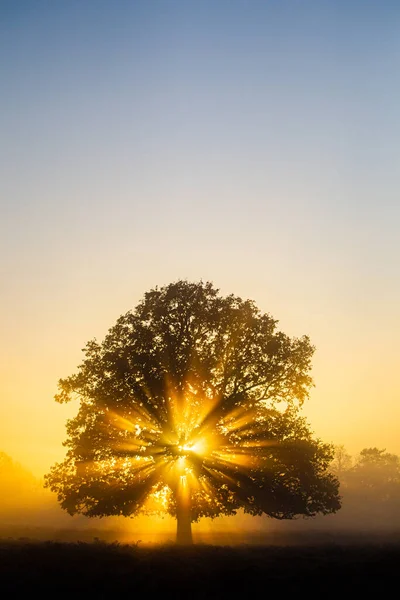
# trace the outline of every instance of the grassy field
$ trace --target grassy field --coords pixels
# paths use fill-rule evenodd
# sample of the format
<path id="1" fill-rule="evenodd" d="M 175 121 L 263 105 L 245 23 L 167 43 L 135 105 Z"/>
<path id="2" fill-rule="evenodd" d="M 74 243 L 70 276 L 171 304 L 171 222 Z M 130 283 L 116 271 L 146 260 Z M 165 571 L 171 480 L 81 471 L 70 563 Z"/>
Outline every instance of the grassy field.
<path id="1" fill-rule="evenodd" d="M 170 545 L 151 546 L 110 544 L 98 541 L 92 543 L 32 542 L 24 540 L 1 540 L 0 545 L 0 571 L 2 597 L 12 599 L 38 594 L 40 598 L 115 598 L 122 593 L 130 598 L 149 597 L 197 599 L 268 597 L 272 594 L 306 594 L 312 597 L 330 597 L 352 593 L 368 596 L 388 596 L 393 585 L 397 584 L 400 559 L 400 545 L 395 543 L 359 545 L 345 545 L 337 544 L 306 546 L 219 546 L 201 545 L 185 548 Z"/>

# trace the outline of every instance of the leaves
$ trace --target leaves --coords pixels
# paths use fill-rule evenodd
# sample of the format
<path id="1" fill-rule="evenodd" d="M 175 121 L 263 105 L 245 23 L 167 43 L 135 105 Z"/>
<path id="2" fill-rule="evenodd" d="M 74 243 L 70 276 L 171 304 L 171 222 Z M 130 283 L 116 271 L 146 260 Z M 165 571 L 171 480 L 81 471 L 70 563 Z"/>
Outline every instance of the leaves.
<path id="1" fill-rule="evenodd" d="M 240 507 L 253 514 L 265 513 L 276 518 L 291 518 L 297 514 L 313 515 L 319 512 L 333 512 L 339 508 L 337 479 L 325 471 L 331 459 L 331 448 L 313 439 L 305 421 L 298 414 L 299 408 L 308 395 L 312 380 L 309 374 L 314 349 L 307 336 L 292 339 L 276 329 L 277 322 L 269 314 L 262 314 L 252 301 L 232 296 L 221 297 L 211 283 L 179 281 L 164 287 L 150 290 L 135 309 L 120 317 L 100 345 L 95 339 L 84 347 L 85 357 L 76 374 L 60 381 L 56 400 L 62 403 L 78 397 L 81 404 L 77 416 L 67 423 L 67 456 L 65 462 L 55 466 L 47 477 L 47 485 L 56 492 L 63 507 L 71 513 L 81 512 L 89 516 L 136 513 L 144 504 L 147 497 L 163 486 L 171 490 L 166 508 L 173 515 L 176 511 L 176 496 L 183 477 L 190 487 L 192 518 L 232 514 Z"/>

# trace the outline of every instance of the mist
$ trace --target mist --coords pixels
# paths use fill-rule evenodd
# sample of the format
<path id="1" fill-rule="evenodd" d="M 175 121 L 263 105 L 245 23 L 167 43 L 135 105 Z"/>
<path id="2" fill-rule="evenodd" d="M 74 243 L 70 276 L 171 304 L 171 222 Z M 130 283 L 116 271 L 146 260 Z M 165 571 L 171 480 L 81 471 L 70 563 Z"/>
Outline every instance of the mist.
<path id="1" fill-rule="evenodd" d="M 343 446 L 336 446 L 335 456 L 330 469 L 339 478 L 342 507 L 336 514 L 280 521 L 266 517 L 255 517 L 239 512 L 235 517 L 204 518 L 193 524 L 194 541 L 198 543 L 229 544 L 316 544 L 334 540 L 354 543 L 377 539 L 390 541 L 400 539 L 400 457 L 383 449 L 373 448 L 363 448 L 357 456 L 351 456 Z M 0 537 L 24 540 L 80 541 L 91 542 L 101 541 L 139 544 L 162 544 L 174 541 L 176 524 L 173 518 L 159 514 L 145 515 L 133 518 L 120 517 L 88 518 L 80 515 L 70 516 L 60 508 L 55 494 L 44 488 L 43 481 L 3 452 L 0 452 Z"/>

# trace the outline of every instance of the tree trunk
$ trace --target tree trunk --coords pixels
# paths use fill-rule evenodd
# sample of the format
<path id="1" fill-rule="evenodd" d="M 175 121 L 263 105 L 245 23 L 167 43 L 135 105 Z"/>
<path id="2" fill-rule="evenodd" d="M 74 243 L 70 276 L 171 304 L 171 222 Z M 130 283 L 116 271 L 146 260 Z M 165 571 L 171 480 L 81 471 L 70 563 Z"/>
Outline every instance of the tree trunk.
<path id="1" fill-rule="evenodd" d="M 189 490 L 182 488 L 178 490 L 176 499 L 177 505 L 177 535 L 176 542 L 180 545 L 189 545 L 193 544 L 191 521 L 191 511 Z"/>
<path id="2" fill-rule="evenodd" d="M 177 510 L 177 536 L 176 540 L 177 544 L 182 545 L 192 545 L 193 543 L 191 524 L 191 513 L 190 508 L 183 510 Z"/>

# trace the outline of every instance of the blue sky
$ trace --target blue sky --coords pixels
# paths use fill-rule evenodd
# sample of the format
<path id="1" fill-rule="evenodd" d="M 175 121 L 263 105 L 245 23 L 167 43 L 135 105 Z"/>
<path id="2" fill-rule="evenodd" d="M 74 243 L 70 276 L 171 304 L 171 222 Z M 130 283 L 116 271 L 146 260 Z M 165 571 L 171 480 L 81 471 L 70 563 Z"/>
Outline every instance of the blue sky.
<path id="1" fill-rule="evenodd" d="M 400 37 L 400 5 L 393 1 L 134 1 L 0 1 L 0 66 L 2 89 L 0 97 L 0 177 L 2 277 L 2 414 L 6 451 L 36 465 L 44 465 L 61 438 L 65 414 L 51 400 L 58 378 L 71 373 L 80 360 L 80 348 L 93 336 L 102 337 L 118 316 L 133 306 L 148 288 L 182 278 L 211 280 L 224 292 L 253 298 L 263 310 L 273 313 L 289 335 L 309 334 L 317 347 L 314 374 L 317 385 L 306 411 L 319 435 L 353 449 L 382 444 L 400 453 L 397 437 L 399 385 L 397 381 L 400 285 L 399 281 Z M 30 439 L 31 455 L 26 457 L 26 439 Z"/>

